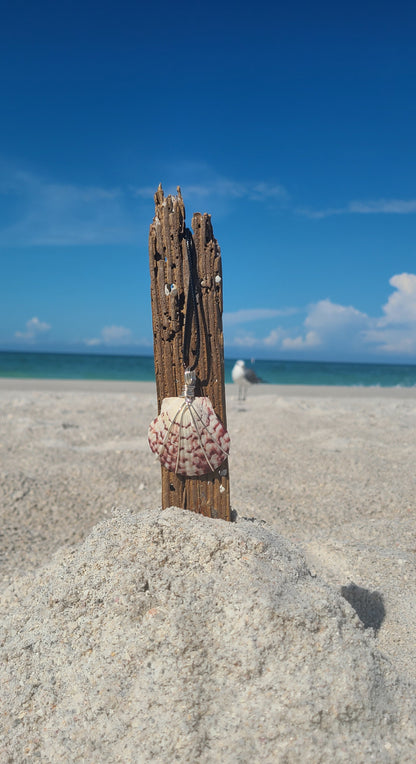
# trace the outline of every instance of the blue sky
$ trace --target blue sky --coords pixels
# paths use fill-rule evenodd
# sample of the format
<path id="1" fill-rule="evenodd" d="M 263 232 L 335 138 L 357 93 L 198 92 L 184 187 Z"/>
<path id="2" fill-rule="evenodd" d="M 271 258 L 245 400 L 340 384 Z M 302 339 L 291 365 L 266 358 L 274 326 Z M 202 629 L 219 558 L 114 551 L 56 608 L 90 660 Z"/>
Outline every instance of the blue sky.
<path id="1" fill-rule="evenodd" d="M 146 4 L 135 2 L 51 2 L 20 0 L 4 8 L 0 38 L 0 263 L 0 349 L 152 353 L 147 240 L 154 209 L 153 194 L 161 181 L 166 193 L 182 188 L 189 224 L 194 211 L 210 212 L 223 256 L 226 355 L 241 357 L 416 362 L 416 9 L 411 3 L 276 3 Z"/>

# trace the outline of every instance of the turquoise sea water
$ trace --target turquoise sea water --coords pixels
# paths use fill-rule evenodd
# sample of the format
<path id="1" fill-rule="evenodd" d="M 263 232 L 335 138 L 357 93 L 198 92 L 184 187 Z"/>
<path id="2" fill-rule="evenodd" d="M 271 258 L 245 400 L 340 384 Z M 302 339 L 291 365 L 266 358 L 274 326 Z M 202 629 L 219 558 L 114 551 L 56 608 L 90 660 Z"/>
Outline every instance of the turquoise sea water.
<path id="1" fill-rule="evenodd" d="M 153 356 L 133 356 L 82 354 L 0 352 L 0 377 L 63 379 L 151 381 L 155 380 Z M 257 360 L 253 367 L 257 375 L 267 383 L 276 384 L 337 385 L 352 386 L 411 387 L 416 386 L 416 365 L 345 363 Z M 231 382 L 231 370 L 235 361 L 231 359 L 225 359 L 226 382 Z"/>

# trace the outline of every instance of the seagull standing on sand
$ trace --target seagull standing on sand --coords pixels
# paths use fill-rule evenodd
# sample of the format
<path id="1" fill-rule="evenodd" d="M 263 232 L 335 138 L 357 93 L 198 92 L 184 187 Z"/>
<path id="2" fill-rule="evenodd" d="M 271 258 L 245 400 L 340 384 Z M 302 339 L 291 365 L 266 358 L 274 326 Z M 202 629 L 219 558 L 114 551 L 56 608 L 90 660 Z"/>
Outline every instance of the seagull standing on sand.
<path id="1" fill-rule="evenodd" d="M 248 368 L 247 369 L 243 360 L 237 360 L 232 370 L 232 381 L 238 385 L 238 401 L 244 401 L 246 397 L 246 390 L 253 384 L 261 383 L 262 381 L 255 373 L 253 369 Z"/>

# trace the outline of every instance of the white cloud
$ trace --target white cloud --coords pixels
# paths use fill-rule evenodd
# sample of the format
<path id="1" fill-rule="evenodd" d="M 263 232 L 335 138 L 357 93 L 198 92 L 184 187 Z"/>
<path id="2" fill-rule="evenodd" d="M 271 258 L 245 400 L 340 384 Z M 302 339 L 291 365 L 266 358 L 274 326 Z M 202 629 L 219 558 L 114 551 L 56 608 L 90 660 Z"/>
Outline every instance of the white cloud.
<path id="1" fill-rule="evenodd" d="M 85 345 L 92 347 L 92 346 L 107 345 L 115 346 L 132 345 L 137 344 L 133 338 L 132 331 L 128 328 L 121 326 L 112 325 L 103 328 L 100 337 L 87 339 L 85 341 Z"/>
<path id="2" fill-rule="evenodd" d="M 132 335 L 131 330 L 125 327 L 112 325 L 113 326 L 104 327 L 101 334 L 105 343 L 109 343 L 124 344 L 127 342 L 131 341 Z"/>
<path id="3" fill-rule="evenodd" d="M 240 347 L 252 347 L 258 344 L 258 340 L 253 333 L 248 333 L 242 334 L 236 336 L 232 341 L 232 345 Z"/>
<path id="4" fill-rule="evenodd" d="M 287 336 L 287 331 L 281 327 L 277 327 L 269 332 L 269 333 L 266 337 L 262 338 L 257 337 L 253 332 L 239 333 L 229 342 L 233 346 L 244 347 L 248 348 L 257 347 L 280 347 L 283 339 Z"/>
<path id="5" fill-rule="evenodd" d="M 64 246 L 132 243 L 146 237 L 151 216 L 153 196 L 157 186 L 146 183 L 139 187 L 108 188 L 55 181 L 8 165 L 0 160 L 0 194 L 7 196 L 7 214 L 0 218 L 0 246 Z M 182 189 L 185 202 L 193 209 L 206 205 L 217 219 L 230 213 L 232 206 L 229 202 L 243 200 L 261 203 L 266 209 L 279 210 L 285 209 L 309 218 L 320 219 L 336 215 L 357 214 L 394 214 L 407 215 L 416 213 L 416 199 L 384 198 L 373 200 L 354 200 L 342 206 L 317 209 L 308 206 L 300 207 L 291 201 L 289 192 L 283 185 L 273 180 L 238 180 L 221 175 L 204 162 L 184 162 L 160 168 L 160 176 L 182 180 Z M 167 182 L 165 192 L 176 193 L 176 187 Z M 148 205 L 138 205 L 137 196 L 147 201 Z M 146 217 L 140 218 L 140 209 Z"/>
<path id="6" fill-rule="evenodd" d="M 281 345 L 284 340 L 286 332 L 282 328 L 278 327 L 272 330 L 271 330 L 269 334 L 262 340 L 262 344 L 263 344 L 267 347 L 275 347 Z"/>
<path id="7" fill-rule="evenodd" d="M 299 215 L 306 217 L 310 219 L 321 219 L 335 215 L 339 215 L 347 213 L 347 208 L 331 208 L 315 209 L 305 206 L 300 207 L 296 207 L 295 212 Z"/>
<path id="8" fill-rule="evenodd" d="M 347 331 L 355 330 L 365 327 L 369 317 L 352 306 L 345 306 L 334 303 L 328 299 L 324 299 L 310 306 L 308 315 L 304 322 L 305 326 L 313 330 L 318 331 L 327 336 L 338 333 L 341 328 L 344 332 Z"/>
<path id="9" fill-rule="evenodd" d="M 327 298 L 311 305 L 307 309 L 307 315 L 303 324 L 303 330 L 299 326 L 292 330 L 281 326 L 275 327 L 265 337 L 259 338 L 250 333 L 235 337 L 232 344 L 249 347 L 260 346 L 288 351 L 306 350 L 319 347 L 324 348 L 336 346 L 346 349 L 353 348 L 357 349 L 362 340 L 361 332 L 369 328 L 370 317 L 351 306 L 345 306 L 334 303 Z M 281 311 L 279 315 L 289 315 L 299 311 L 289 310 L 291 311 Z M 230 315 L 245 314 L 249 315 L 251 311 L 247 310 Z M 270 318 L 274 317 L 274 312 L 270 311 Z M 268 318 L 264 314 L 261 318 Z M 231 323 L 239 323 L 235 321 Z"/>
<path id="10" fill-rule="evenodd" d="M 66 246 L 132 243 L 146 238 L 151 217 L 153 198 L 157 185 L 152 186 L 148 183 L 140 187 L 108 188 L 60 182 L 8 165 L 0 160 L 0 194 L 7 196 L 8 213 L 0 218 L 0 246 Z M 185 201 L 195 208 L 206 203 L 217 217 L 228 213 L 227 201 L 240 199 L 263 202 L 283 202 L 288 196 L 286 189 L 276 182 L 258 181 L 238 181 L 221 176 L 205 164 L 186 163 L 167 170 L 170 176 L 183 179 L 182 188 Z M 147 200 L 148 206 L 142 205 L 138 208 L 137 197 Z M 176 185 L 173 189 L 165 188 L 165 192 L 176 193 Z M 141 208 L 146 217 L 141 219 Z"/>
<path id="11" fill-rule="evenodd" d="M 297 312 L 297 309 L 293 308 L 281 309 L 257 308 L 251 309 L 243 309 L 233 312 L 225 312 L 223 315 L 223 322 L 224 326 L 230 326 L 248 323 L 273 318 L 280 316 L 286 316 L 291 315 Z"/>
<path id="12" fill-rule="evenodd" d="M 402 355 L 416 356 L 416 328 L 414 324 L 413 326 L 395 327 L 391 327 L 383 329 L 371 329 L 365 333 L 365 339 L 367 343 L 377 349 L 378 352 L 384 353 L 386 357 Z"/>
<path id="13" fill-rule="evenodd" d="M 355 356 L 371 355 L 383 353 L 387 357 L 416 356 L 416 274 L 402 273 L 393 275 L 388 283 L 395 289 L 381 309 L 381 316 L 370 316 L 351 305 L 344 305 L 333 302 L 327 298 L 312 304 L 307 307 L 303 325 L 292 328 L 282 325 L 272 328 L 266 336 L 256 337 L 252 332 L 235 337 L 229 344 L 255 348 L 272 348 L 278 351 L 292 352 L 314 350 L 326 353 Z M 239 324 L 238 317 L 249 319 L 251 311 L 247 309 L 233 313 L 228 325 Z M 264 309 L 254 310 L 252 318 L 274 318 L 274 312 Z M 260 314 L 259 310 L 265 310 L 264 314 Z"/>
<path id="14" fill-rule="evenodd" d="M 0 220 L 0 243 L 4 246 L 47 246 L 90 245 L 133 242 L 138 240 L 139 226 L 137 220 L 137 211 L 131 194 L 127 195 L 119 188 L 106 188 L 60 183 L 2 165 L 1 167 L 4 177 L 0 187 L 0 193 L 6 195 L 10 210 L 8 216 Z"/>
<path id="15" fill-rule="evenodd" d="M 416 354 L 416 274 L 402 273 L 393 276 L 388 282 L 397 290 L 389 296 L 387 303 L 383 307 L 383 316 L 375 322 L 375 326 L 370 328 L 366 333 L 366 341 L 377 346 L 379 350 L 387 354 L 396 354 L 409 355 Z"/>
<path id="16" fill-rule="evenodd" d="M 157 189 L 156 187 L 147 185 L 140 187 L 130 187 L 131 191 L 134 196 L 139 197 L 145 199 L 153 199 L 154 196 Z"/>
<path id="17" fill-rule="evenodd" d="M 364 348 L 364 332 L 368 330 L 372 323 L 372 319 L 352 306 L 346 306 L 332 302 L 329 298 L 310 305 L 304 323 L 305 331 L 292 338 L 285 339 L 281 347 L 286 350 L 297 350 L 318 347 L 326 350 L 347 352 L 358 352 Z"/>
<path id="18" fill-rule="evenodd" d="M 33 317 L 26 322 L 26 331 L 22 332 L 18 331 L 15 332 L 15 337 L 21 339 L 32 340 L 39 336 L 39 335 L 48 331 L 51 329 L 51 325 L 45 322 L 40 321 L 37 317 Z"/>
<path id="19" fill-rule="evenodd" d="M 295 211 L 299 214 L 312 219 L 320 219 L 337 215 L 356 214 L 364 215 L 375 214 L 395 214 L 404 215 L 416 213 L 416 199 L 404 200 L 406 199 L 380 199 L 376 200 L 362 201 L 356 200 L 352 201 L 343 207 L 332 207 L 319 209 L 315 209 L 308 207 L 297 207 Z"/>
<path id="20" fill-rule="evenodd" d="M 85 340 L 84 341 L 85 345 L 89 346 L 90 347 L 98 346 L 104 343 L 102 338 L 90 338 Z"/>
<path id="21" fill-rule="evenodd" d="M 187 161 L 164 166 L 160 177 L 165 194 L 171 193 L 175 195 L 177 186 L 168 182 L 169 178 L 181 178 L 181 189 L 185 202 L 192 198 L 193 204 L 206 204 L 209 199 L 211 203 L 220 197 L 222 205 L 227 200 L 247 199 L 253 201 L 265 202 L 269 200 L 274 202 L 287 200 L 289 196 L 287 189 L 281 184 L 274 181 L 256 180 L 237 180 L 226 177 L 216 171 L 205 162 L 198 162 Z M 135 195 L 142 198 L 152 198 L 157 188 L 146 185 L 131 189 Z"/>
<path id="22" fill-rule="evenodd" d="M 322 343 L 318 335 L 313 331 L 307 332 L 305 336 L 296 336 L 294 337 L 288 336 L 288 331 L 283 329 L 282 327 L 278 327 L 270 331 L 270 332 L 266 337 L 262 339 L 262 344 L 267 347 L 279 347 L 284 350 L 301 349 L 314 347 Z"/>
<path id="23" fill-rule="evenodd" d="M 314 331 L 308 331 L 304 337 L 298 336 L 293 338 L 287 337 L 283 339 L 282 344 L 282 348 L 286 350 L 301 349 L 316 347 L 322 344 L 322 340 L 320 336 Z"/>
<path id="24" fill-rule="evenodd" d="M 416 212 L 416 200 L 414 199 L 409 200 L 397 199 L 382 199 L 378 200 L 365 202 L 359 201 L 353 201 L 349 203 L 347 211 L 351 213 L 366 214 L 412 214 Z"/>
<path id="25" fill-rule="evenodd" d="M 379 323 L 379 325 L 395 323 L 399 323 L 416 322 L 416 274 L 402 273 L 392 277 L 389 282 L 396 290 L 388 299 L 387 303 L 383 307 L 384 317 Z"/>

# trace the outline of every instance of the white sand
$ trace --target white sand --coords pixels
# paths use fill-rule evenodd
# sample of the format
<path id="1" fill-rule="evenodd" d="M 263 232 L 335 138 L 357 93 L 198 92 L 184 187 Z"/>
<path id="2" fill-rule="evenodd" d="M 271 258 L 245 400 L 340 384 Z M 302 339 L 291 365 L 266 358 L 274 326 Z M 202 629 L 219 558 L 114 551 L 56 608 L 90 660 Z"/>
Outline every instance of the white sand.
<path id="1" fill-rule="evenodd" d="M 1 586 L 3 590 L 3 648 L 9 657 L 9 691 L 0 714 L 7 727 L 6 761 L 31 761 L 27 745 L 44 761 L 53 762 L 53 729 L 64 724 L 72 728 L 65 740 L 60 732 L 58 761 L 148 762 L 154 740 L 154 761 L 299 761 L 300 749 L 304 761 L 416 761 L 412 696 L 416 691 L 415 459 L 416 389 L 295 388 L 263 386 L 253 389 L 243 407 L 237 403 L 234 388 L 228 389 L 228 425 L 232 441 L 230 467 L 233 508 L 242 516 L 263 519 L 267 554 L 255 547 L 259 531 L 254 523 L 230 525 L 190 515 L 184 535 L 175 532 L 175 513 L 159 521 L 160 489 L 159 467 L 147 446 L 147 427 L 155 412 L 155 386 L 132 383 L 62 383 L 0 380 Z M 116 606 L 107 600 L 98 638 L 92 622 L 98 617 L 96 603 L 85 594 L 98 564 L 107 572 L 97 585 L 102 594 L 119 587 L 124 592 L 149 569 L 156 580 L 164 556 L 168 580 L 183 580 L 188 570 L 194 593 L 183 605 L 178 594 L 163 601 L 160 581 L 153 591 L 155 606 L 168 608 L 158 627 L 180 643 L 185 618 L 193 622 L 184 632 L 184 645 L 194 644 L 204 629 L 215 632 L 217 663 L 196 656 L 192 692 L 183 687 L 181 726 L 175 715 L 177 699 L 172 676 L 189 671 L 190 652 L 180 651 L 164 685 L 145 677 L 139 665 L 141 649 L 155 655 L 143 616 L 134 616 L 138 593 L 127 608 L 126 639 L 139 644 L 130 667 L 119 630 L 111 636 L 111 621 L 118 618 Z M 73 643 L 73 677 L 67 674 L 64 648 L 47 648 L 47 633 L 57 633 L 62 647 L 68 642 L 71 618 L 60 618 L 58 605 L 49 610 L 45 603 L 56 586 L 64 599 L 71 589 L 81 637 Z M 94 640 L 89 666 L 99 688 L 110 686 L 117 671 L 124 689 L 99 705 L 92 689 L 76 679 L 87 639 Z M 289 553 L 286 541 L 273 535 L 276 531 L 298 547 L 313 575 L 300 597 L 292 586 L 303 564 L 297 552 Z M 218 553 L 219 565 L 199 564 L 197 577 L 193 547 L 208 536 Z M 207 623 L 202 616 L 208 578 L 217 594 L 224 585 L 220 609 Z M 252 674 L 232 668 L 228 642 L 241 640 L 236 661 L 252 663 Z M 251 618 L 258 643 L 264 625 L 269 637 L 251 655 L 245 632 Z M 158 542 L 147 560 L 148 534 L 166 521 L 166 541 Z M 94 531 L 85 546 L 78 546 L 99 521 L 110 516 L 114 505 L 130 509 Z M 348 668 L 334 696 L 324 678 L 326 665 L 334 683 L 342 670 L 341 654 Z M 298 661 L 282 658 L 281 643 L 293 638 L 298 650 Z M 131 684 L 134 675 L 140 676 L 144 704 L 154 703 L 160 711 L 145 717 L 139 687 Z M 213 711 L 214 698 L 221 709 L 229 707 L 235 688 L 235 720 Z M 32 628 L 42 652 L 22 649 Z M 237 619 L 241 591 L 245 590 L 249 615 Z M 169 713 L 174 714 L 178 743 L 165 731 Z M 101 730 L 106 712 L 105 746 L 100 748 L 93 727 Z M 258 682 L 260 664 L 270 669 L 271 683 Z M 139 552 L 118 555 L 116 540 Z M 151 718 L 163 726 L 164 742 L 152 727 Z M 310 623 L 329 638 L 319 644 Z M 259 712 L 264 714 L 265 735 L 259 734 Z M 143 753 L 134 755 L 136 730 Z M 231 675 L 222 689 L 222 678 L 227 664 Z M 91 715 L 81 713 L 85 702 L 91 703 Z M 108 639 L 115 664 L 105 654 Z M 282 699 L 282 680 L 291 699 Z M 149 741 L 139 726 L 149 724 Z M 51 670 L 59 689 L 51 691 Z M 280 566 L 285 583 L 279 583 L 276 570 Z M 270 612 L 270 598 L 280 606 Z M 321 687 L 320 706 L 314 686 Z M 133 526 L 137 541 L 128 540 Z M 300 640 L 302 617 L 306 636 Z M 70 716 L 71 697 L 77 712 Z M 312 718 L 321 720 L 313 732 Z M 186 708 L 195 722 L 187 723 Z"/>

